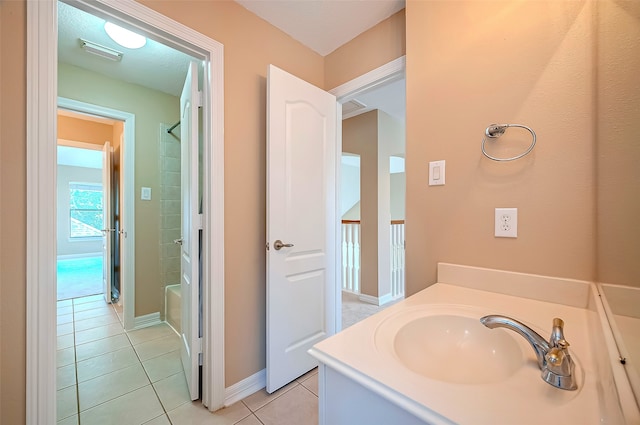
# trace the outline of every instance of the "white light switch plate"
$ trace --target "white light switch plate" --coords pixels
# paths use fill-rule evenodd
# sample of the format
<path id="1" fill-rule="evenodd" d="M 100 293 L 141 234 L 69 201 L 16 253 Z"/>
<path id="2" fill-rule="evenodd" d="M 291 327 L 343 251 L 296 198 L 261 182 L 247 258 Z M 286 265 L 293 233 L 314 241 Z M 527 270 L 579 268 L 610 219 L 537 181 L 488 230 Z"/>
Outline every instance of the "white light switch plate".
<path id="1" fill-rule="evenodd" d="M 151 200 L 151 188 L 149 187 L 142 187 L 141 190 L 141 200 Z"/>
<path id="2" fill-rule="evenodd" d="M 429 162 L 429 186 L 440 185 L 445 185 L 445 160 L 441 160 L 439 161 L 433 161 Z"/>

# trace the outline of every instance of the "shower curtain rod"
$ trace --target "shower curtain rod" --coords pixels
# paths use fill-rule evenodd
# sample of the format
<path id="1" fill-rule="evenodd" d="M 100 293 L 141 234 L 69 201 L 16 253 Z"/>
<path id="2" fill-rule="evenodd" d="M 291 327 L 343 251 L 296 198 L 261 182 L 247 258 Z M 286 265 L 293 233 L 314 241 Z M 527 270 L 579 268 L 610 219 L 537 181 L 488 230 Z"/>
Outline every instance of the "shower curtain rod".
<path id="1" fill-rule="evenodd" d="M 176 123 L 168 129 L 167 128 L 167 133 L 172 133 L 172 130 L 176 128 L 179 124 L 180 126 L 180 121 L 179 121 Z"/>

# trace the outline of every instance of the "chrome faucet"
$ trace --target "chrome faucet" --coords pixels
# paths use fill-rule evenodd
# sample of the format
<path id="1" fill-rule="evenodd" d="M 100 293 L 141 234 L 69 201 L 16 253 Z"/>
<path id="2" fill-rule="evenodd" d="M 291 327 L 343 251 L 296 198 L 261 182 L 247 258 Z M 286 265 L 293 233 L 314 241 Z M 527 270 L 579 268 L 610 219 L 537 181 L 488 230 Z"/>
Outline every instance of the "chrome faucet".
<path id="1" fill-rule="evenodd" d="M 524 337 L 531 345 L 536 355 L 541 374 L 542 379 L 551 385 L 564 390 L 577 390 L 577 385 L 575 375 L 575 365 L 568 351 L 569 343 L 565 340 L 563 330 L 564 323 L 562 319 L 558 318 L 553 318 L 553 326 L 549 343 L 531 328 L 516 320 L 505 316 L 497 315 L 489 315 L 481 318 L 481 323 L 491 329 L 501 327 L 514 331 Z"/>

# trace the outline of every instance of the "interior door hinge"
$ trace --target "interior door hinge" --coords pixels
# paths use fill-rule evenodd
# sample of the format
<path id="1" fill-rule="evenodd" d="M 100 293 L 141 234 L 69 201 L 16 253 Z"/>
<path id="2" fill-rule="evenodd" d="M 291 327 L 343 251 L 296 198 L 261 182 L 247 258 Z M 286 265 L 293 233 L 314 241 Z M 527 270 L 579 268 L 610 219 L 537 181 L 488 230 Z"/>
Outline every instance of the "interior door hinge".
<path id="1" fill-rule="evenodd" d="M 203 339 L 204 338 L 200 337 L 197 342 L 197 350 L 196 352 L 198 356 L 198 361 L 199 365 L 203 365 L 203 351 L 202 347 L 203 343 Z"/>
<path id="2" fill-rule="evenodd" d="M 197 221 L 197 229 L 202 230 L 203 228 L 203 214 L 198 214 Z"/>
<path id="3" fill-rule="evenodd" d="M 198 91 L 197 94 L 197 99 L 195 99 L 196 105 L 198 107 L 203 107 L 203 93 L 202 91 Z"/>

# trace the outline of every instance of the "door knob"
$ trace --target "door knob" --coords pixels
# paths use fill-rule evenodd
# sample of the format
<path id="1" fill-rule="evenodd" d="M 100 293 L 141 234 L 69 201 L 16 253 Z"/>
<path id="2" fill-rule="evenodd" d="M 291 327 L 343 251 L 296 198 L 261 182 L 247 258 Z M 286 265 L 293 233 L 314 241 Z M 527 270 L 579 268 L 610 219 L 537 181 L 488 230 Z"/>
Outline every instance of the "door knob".
<path id="1" fill-rule="evenodd" d="M 182 245 L 183 243 L 183 238 L 181 238 L 173 240 L 174 245 L 175 244 Z"/>
<path id="2" fill-rule="evenodd" d="M 285 244 L 280 240 L 276 240 L 273 245 L 276 250 L 279 250 L 284 247 L 292 247 L 295 245 L 291 244 Z"/>

